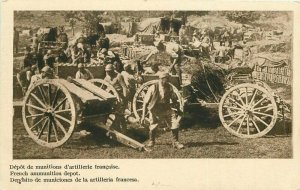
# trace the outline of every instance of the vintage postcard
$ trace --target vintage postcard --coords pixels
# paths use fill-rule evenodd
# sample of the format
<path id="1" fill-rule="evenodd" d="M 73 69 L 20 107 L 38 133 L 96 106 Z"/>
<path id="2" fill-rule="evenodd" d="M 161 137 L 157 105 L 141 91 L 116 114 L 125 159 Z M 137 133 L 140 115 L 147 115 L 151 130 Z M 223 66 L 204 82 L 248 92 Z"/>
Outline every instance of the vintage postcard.
<path id="1" fill-rule="evenodd" d="M 300 189 L 299 149 L 300 143 L 297 114 L 298 110 L 299 77 L 297 76 L 299 55 L 299 2 L 250 2 L 228 1 L 200 2 L 192 1 L 88 1 L 34 1 L 7 0 L 1 2 L 1 83 L 1 162 L 0 189 L 82 188 L 97 189 L 288 189 Z"/>

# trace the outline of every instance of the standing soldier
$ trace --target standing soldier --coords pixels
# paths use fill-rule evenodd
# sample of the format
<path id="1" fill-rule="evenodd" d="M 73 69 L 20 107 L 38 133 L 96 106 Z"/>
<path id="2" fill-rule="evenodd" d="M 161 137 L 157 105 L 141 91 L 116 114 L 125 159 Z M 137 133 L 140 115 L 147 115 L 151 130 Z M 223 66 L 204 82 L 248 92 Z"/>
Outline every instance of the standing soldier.
<path id="1" fill-rule="evenodd" d="M 150 87 L 146 93 L 143 105 L 143 111 L 141 119 L 142 125 L 145 121 L 146 108 L 149 110 L 151 116 L 150 120 L 149 133 L 149 141 L 148 146 L 150 147 L 154 146 L 155 142 L 156 134 L 156 128 L 166 123 L 168 128 L 170 128 L 172 133 L 172 144 L 174 148 L 180 149 L 185 148 L 183 144 L 179 143 L 178 139 L 179 129 L 179 122 L 175 120 L 170 100 L 172 100 L 172 103 L 177 103 L 177 99 L 172 87 L 168 82 L 169 80 L 169 73 L 161 73 L 159 77 L 159 81 L 155 84 Z"/>
<path id="2" fill-rule="evenodd" d="M 14 29 L 14 33 L 13 46 L 15 47 L 13 47 L 15 51 L 15 53 L 18 53 L 18 49 L 19 37 L 19 32 L 16 28 L 15 26 Z"/>
<path id="3" fill-rule="evenodd" d="M 119 121 L 117 122 L 116 123 L 120 125 L 120 129 L 122 130 L 126 130 L 126 123 L 124 115 L 127 103 L 127 99 L 126 98 L 128 94 L 128 92 L 123 76 L 119 73 L 118 73 L 114 70 L 114 66 L 111 64 L 107 64 L 105 68 L 106 73 L 106 77 L 103 79 L 112 85 L 114 87 L 118 94 L 120 98 L 120 103 L 118 107 L 116 109 L 116 113 L 120 114 L 119 115 Z"/>

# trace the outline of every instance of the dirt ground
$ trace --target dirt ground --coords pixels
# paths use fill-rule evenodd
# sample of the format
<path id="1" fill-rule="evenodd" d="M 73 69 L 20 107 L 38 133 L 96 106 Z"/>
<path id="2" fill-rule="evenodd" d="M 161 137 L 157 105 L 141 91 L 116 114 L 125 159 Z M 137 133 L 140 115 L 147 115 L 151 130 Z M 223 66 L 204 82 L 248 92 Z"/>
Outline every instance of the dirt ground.
<path id="1" fill-rule="evenodd" d="M 99 129 L 95 128 L 90 129 L 92 133 L 87 136 L 81 136 L 76 131 L 63 147 L 52 149 L 42 147 L 34 142 L 28 135 L 23 125 L 22 120 L 17 114 L 14 120 L 13 131 L 13 158 L 16 159 L 112 159 L 145 158 L 293 158 L 292 148 L 291 125 L 289 122 L 286 126 L 286 131 L 283 127 L 282 123 L 278 123 L 268 135 L 262 138 L 250 139 L 244 139 L 236 137 L 229 133 L 219 122 L 217 118 L 214 114 L 208 119 L 203 119 L 208 117 L 200 111 L 197 113 L 193 113 L 190 117 L 185 119 L 185 122 L 180 133 L 180 141 L 187 147 L 182 150 L 178 150 L 171 148 L 171 134 L 167 132 L 160 134 L 156 145 L 151 152 L 141 152 L 125 146 L 114 141 L 105 136 L 105 132 Z M 138 141 L 143 143 L 147 138 L 144 133 L 136 133 L 135 136 Z"/>

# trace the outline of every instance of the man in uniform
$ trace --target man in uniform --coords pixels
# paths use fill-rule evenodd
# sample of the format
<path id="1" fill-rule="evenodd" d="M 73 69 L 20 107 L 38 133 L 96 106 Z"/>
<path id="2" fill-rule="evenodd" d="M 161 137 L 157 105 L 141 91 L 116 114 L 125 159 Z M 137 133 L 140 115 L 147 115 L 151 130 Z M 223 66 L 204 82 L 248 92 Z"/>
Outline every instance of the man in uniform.
<path id="1" fill-rule="evenodd" d="M 111 64 L 107 64 L 105 68 L 106 73 L 106 77 L 103 79 L 112 85 L 114 87 L 118 94 L 120 98 L 120 103 L 118 107 L 116 109 L 116 113 L 120 114 L 119 115 L 119 121 L 116 123 L 120 125 L 121 130 L 126 130 L 126 123 L 124 115 L 125 109 L 126 109 L 127 101 L 128 90 L 125 83 L 123 76 L 119 73 L 116 72 L 113 65 Z"/>
<path id="2" fill-rule="evenodd" d="M 36 65 L 32 65 L 30 68 L 30 66 L 26 67 L 23 69 L 18 73 L 17 74 L 17 80 L 22 89 L 23 94 L 24 96 L 29 86 L 31 79 L 32 76 L 35 75 L 37 68 L 37 66 Z"/>
<path id="3" fill-rule="evenodd" d="M 165 122 L 167 125 L 167 127 L 171 129 L 172 135 L 172 144 L 174 148 L 180 149 L 185 148 L 183 144 L 179 143 L 178 139 L 179 127 L 179 121 L 175 121 L 173 112 L 170 101 L 171 99 L 173 103 L 177 103 L 177 99 L 171 85 L 168 84 L 169 78 L 169 73 L 161 73 L 159 76 L 159 81 L 155 84 L 150 87 L 146 93 L 143 105 L 143 111 L 141 119 L 142 125 L 145 121 L 146 108 L 149 110 L 151 116 L 150 120 L 149 135 L 149 141 L 148 146 L 150 147 L 154 146 L 155 142 L 156 134 L 156 129 L 159 125 L 160 128 Z"/>
<path id="4" fill-rule="evenodd" d="M 94 78 L 91 72 L 87 69 L 85 69 L 83 64 L 81 63 L 79 63 L 78 66 L 78 71 L 76 73 L 75 78 L 78 79 L 82 79 L 89 80 Z"/>
<path id="5" fill-rule="evenodd" d="M 30 84 L 28 88 L 29 90 L 33 85 L 33 84 L 40 80 L 41 79 L 53 79 L 54 77 L 53 69 L 51 67 L 47 66 L 46 66 L 44 67 L 43 67 L 40 74 L 33 75 L 31 78 Z"/>
<path id="6" fill-rule="evenodd" d="M 176 74 L 179 76 L 179 80 L 180 84 L 182 83 L 181 68 L 182 59 L 185 58 L 191 59 L 191 57 L 184 55 L 184 52 L 183 47 L 176 43 L 168 43 L 165 46 L 161 40 L 155 44 L 157 49 L 151 52 L 143 62 L 143 64 L 147 62 L 152 56 L 157 57 L 162 57 L 166 56 L 162 54 L 167 54 L 171 61 L 171 65 L 169 70 L 173 73 L 171 74 Z"/>

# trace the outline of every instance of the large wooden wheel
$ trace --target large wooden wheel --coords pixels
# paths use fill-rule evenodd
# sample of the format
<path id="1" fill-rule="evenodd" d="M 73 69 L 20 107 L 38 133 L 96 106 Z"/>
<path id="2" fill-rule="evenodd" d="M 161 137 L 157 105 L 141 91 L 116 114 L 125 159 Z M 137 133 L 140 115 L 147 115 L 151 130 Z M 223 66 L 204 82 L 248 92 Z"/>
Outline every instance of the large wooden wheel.
<path id="1" fill-rule="evenodd" d="M 148 88 L 159 81 L 157 80 L 151 80 L 153 81 L 149 81 L 140 86 L 136 92 L 133 99 L 133 112 L 136 118 L 136 119 L 140 120 L 140 119 L 142 115 L 143 102 L 148 89 L 150 89 Z M 174 93 L 176 94 L 177 100 L 177 105 L 172 108 L 174 110 L 174 114 L 179 111 L 182 112 L 183 112 L 183 101 L 179 91 L 178 90 L 173 84 L 169 83 L 173 89 Z M 150 122 L 150 117 L 151 117 L 150 113 L 146 108 L 145 119 L 146 125 L 149 126 Z M 181 116 L 177 114 L 176 120 L 179 121 L 181 117 Z M 174 107 L 179 107 L 180 110 L 178 110 Z"/>
<path id="2" fill-rule="evenodd" d="M 239 137 L 244 138 L 253 138 L 260 137 L 268 133 L 272 129 L 276 122 L 277 118 L 277 106 L 274 98 L 270 92 L 261 86 L 255 84 L 247 83 L 243 83 L 235 86 L 231 88 L 225 93 L 220 102 L 219 107 L 219 116 L 222 123 L 225 128 L 231 133 Z"/>
<path id="3" fill-rule="evenodd" d="M 55 80 L 40 80 L 29 89 L 26 94 L 24 100 L 22 110 L 22 116 L 24 125 L 30 137 L 38 144 L 46 147 L 53 148 L 63 145 L 71 136 L 77 123 L 77 115 L 74 102 L 70 93 L 64 86 Z"/>

